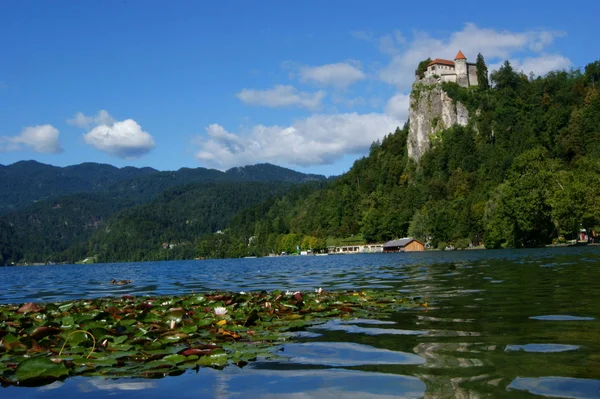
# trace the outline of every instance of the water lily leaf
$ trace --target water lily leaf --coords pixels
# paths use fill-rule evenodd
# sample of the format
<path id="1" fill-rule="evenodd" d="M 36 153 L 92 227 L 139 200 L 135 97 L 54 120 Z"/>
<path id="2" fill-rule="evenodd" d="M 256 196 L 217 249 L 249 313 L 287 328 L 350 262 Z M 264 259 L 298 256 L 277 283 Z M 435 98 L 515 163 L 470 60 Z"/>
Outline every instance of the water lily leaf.
<path id="1" fill-rule="evenodd" d="M 24 313 L 22 314 L 39 312 L 44 308 L 39 307 L 37 304 L 30 302 L 22 305 L 18 308 L 17 313 Z"/>
<path id="2" fill-rule="evenodd" d="M 53 361 L 46 357 L 35 357 L 23 360 L 18 366 L 14 375 L 15 378 L 19 381 L 25 381 L 41 377 L 47 377 L 58 378 L 69 375 L 69 372 L 63 363 L 56 364 Z"/>
<path id="3" fill-rule="evenodd" d="M 172 368 L 176 365 L 172 362 L 163 360 L 155 360 L 144 364 L 144 368 L 147 369 L 155 369 L 168 368 Z"/>
<path id="4" fill-rule="evenodd" d="M 193 348 L 189 348 L 184 350 L 181 352 L 181 355 L 186 356 L 195 356 L 199 357 L 202 356 L 206 356 L 211 354 L 215 351 L 212 349 L 203 349 Z"/>
<path id="5" fill-rule="evenodd" d="M 11 334 L 7 334 L 1 339 L 6 343 L 11 344 L 19 342 L 19 339 L 15 336 Z"/>
<path id="6" fill-rule="evenodd" d="M 65 312 L 71 309 L 74 305 L 74 303 L 70 302 L 71 303 L 66 303 L 58 306 L 58 307 L 61 312 Z"/>
<path id="7" fill-rule="evenodd" d="M 212 354 L 208 356 L 204 356 L 200 358 L 197 362 L 198 365 L 207 366 L 226 366 L 228 359 L 227 360 L 227 355 L 224 351 L 223 353 L 220 353 Z"/>
<path id="8" fill-rule="evenodd" d="M 112 366 L 116 364 L 117 363 L 115 359 L 110 357 L 106 357 L 96 358 L 91 357 L 86 359 L 82 359 L 81 362 L 84 364 L 90 364 L 96 366 Z"/>
<path id="9" fill-rule="evenodd" d="M 30 333 L 30 336 L 38 341 L 48 336 L 56 335 L 61 333 L 62 331 L 60 328 L 44 326 L 40 326 L 42 327 L 38 327 Z"/>
<path id="10" fill-rule="evenodd" d="M 198 326 L 194 325 L 188 325 L 180 328 L 179 327 L 179 331 L 184 333 L 189 334 L 196 332 L 198 330 Z"/>
<path id="11" fill-rule="evenodd" d="M 165 361 L 173 362 L 175 364 L 181 363 L 187 360 L 186 356 L 177 354 L 171 354 L 173 355 L 168 355 L 163 358 L 162 360 Z"/>
<path id="12" fill-rule="evenodd" d="M 90 340 L 90 337 L 85 332 L 81 331 L 75 331 L 71 333 L 63 333 L 67 342 L 67 344 L 72 346 L 77 346 L 81 343 Z"/>
<path id="13" fill-rule="evenodd" d="M 253 310 L 247 318 L 243 324 L 246 328 L 247 327 L 251 326 L 256 323 L 257 320 L 259 320 L 259 318 L 257 310 Z"/>

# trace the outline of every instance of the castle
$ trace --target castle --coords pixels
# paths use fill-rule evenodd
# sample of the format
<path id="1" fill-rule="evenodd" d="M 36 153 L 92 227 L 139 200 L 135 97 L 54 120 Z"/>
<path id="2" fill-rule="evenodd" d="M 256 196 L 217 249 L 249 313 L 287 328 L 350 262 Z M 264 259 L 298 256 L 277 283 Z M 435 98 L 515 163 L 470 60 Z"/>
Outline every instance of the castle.
<path id="1" fill-rule="evenodd" d="M 453 82 L 458 84 L 463 87 L 473 86 L 478 84 L 477 77 L 477 69 L 475 63 L 468 63 L 466 58 L 462 51 L 458 51 L 454 61 L 437 58 L 427 65 L 427 69 L 422 80 L 426 83 L 433 83 L 437 81 L 446 82 Z M 419 80 L 418 75 L 416 80 Z"/>

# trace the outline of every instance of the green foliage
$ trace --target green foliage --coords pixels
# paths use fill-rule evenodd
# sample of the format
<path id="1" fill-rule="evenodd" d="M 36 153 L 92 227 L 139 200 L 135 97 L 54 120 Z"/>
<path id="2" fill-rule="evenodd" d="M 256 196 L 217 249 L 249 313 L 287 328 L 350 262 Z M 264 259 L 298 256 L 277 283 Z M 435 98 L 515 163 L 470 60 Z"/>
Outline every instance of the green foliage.
<path id="1" fill-rule="evenodd" d="M 99 261 L 255 256 L 309 249 L 320 251 L 329 243 L 342 243 L 347 237 L 358 237 L 367 242 L 381 242 L 409 235 L 428 241 L 435 247 L 444 247 L 451 243 L 460 248 L 483 243 L 488 247 L 529 247 L 547 244 L 560 237 L 573 238 L 581 227 L 590 231 L 600 225 L 600 97 L 597 85 L 599 62 L 589 64 L 584 71 L 554 71 L 542 77 L 528 77 L 515 71 L 508 61 L 490 76 L 491 88 L 463 88 L 450 82 L 441 86 L 454 102 L 464 104 L 470 115 L 468 126 L 455 126 L 437 132 L 438 141 L 415 163 L 407 154 L 408 124 L 372 144 L 368 156 L 357 160 L 347 173 L 333 180 L 292 186 L 249 183 L 260 179 L 252 173 L 284 180 L 281 176 L 292 176 L 268 165 L 234 169 L 226 173 L 204 170 L 205 185 L 174 188 L 174 181 L 189 183 L 197 172 L 188 168 L 175 172 L 150 173 L 134 180 L 118 181 L 99 198 L 98 193 L 35 204 L 22 213 L 6 216 L 12 234 L 4 234 L 2 259 L 13 258 L 19 243 L 27 260 L 59 255 L 66 259 L 79 259 L 96 254 Z M 411 95 L 415 99 L 432 85 L 415 84 Z M 295 181 L 318 179 L 303 175 L 292 177 Z M 236 179 L 249 182 L 242 184 L 227 183 Z"/>
<path id="2" fill-rule="evenodd" d="M 15 239 L 14 229 L 7 223 L 0 220 L 0 266 L 9 265 L 16 263 L 22 258 L 21 250 L 18 244 Z"/>
<path id="3" fill-rule="evenodd" d="M 276 356 L 274 349 L 295 339 L 290 333 L 331 319 L 364 318 L 380 317 L 405 309 L 417 309 L 428 304 L 401 297 L 397 293 L 378 290 L 329 292 L 320 289 L 315 292 L 282 292 L 238 293 L 224 292 L 165 297 L 129 296 L 42 304 L 0 305 L 2 320 L 2 356 L 0 360 L 0 374 L 3 388 L 10 385 L 41 386 L 69 376 L 89 375 L 101 375 L 105 378 L 162 378 L 166 374 L 174 376 L 199 367 L 222 368 L 230 364 L 244 365 L 258 358 Z"/>
<path id="4" fill-rule="evenodd" d="M 489 89 L 488 70 L 484 58 L 480 52 L 477 56 L 476 63 L 477 75 L 478 87 L 483 90 Z"/>
<path id="5" fill-rule="evenodd" d="M 444 83 L 443 88 L 454 101 L 464 104 L 470 112 L 469 126 L 454 126 L 439 133 L 440 140 L 422 156 L 417 166 L 408 158 L 406 150 L 408 126 L 399 129 L 371 147 L 369 156 L 356 161 L 350 171 L 322 189 L 292 198 L 284 196 L 261 208 L 250 217 L 244 212 L 244 230 L 261 232 L 273 244 L 283 235 L 327 237 L 329 242 L 338 244 L 340 238 L 360 233 L 367 242 L 380 242 L 407 235 L 430 241 L 434 247 L 445 247 L 451 243 L 459 249 L 484 242 L 487 247 L 524 247 L 545 245 L 559 235 L 573 237 L 581 226 L 591 229 L 600 224 L 598 205 L 594 200 L 600 195 L 598 150 L 599 114 L 597 92 L 592 79 L 576 71 L 558 71 L 532 80 L 514 70 L 507 61 L 491 78 L 494 85 L 487 90 L 464 88 L 452 83 Z M 416 96 L 428 87 L 416 84 L 411 95 Z M 242 227 L 235 217 L 229 227 L 233 232 Z M 259 245 L 258 254 L 268 253 Z"/>
<path id="6" fill-rule="evenodd" d="M 253 182 L 281 182 L 295 183 L 325 181 L 323 176 L 305 174 L 268 164 L 263 164 L 231 169 L 226 172 L 201 168 L 193 169 L 183 168 L 175 172 L 158 172 L 149 168 L 142 169 L 128 168 L 118 169 L 107 165 L 85 164 L 64 168 L 59 168 L 34 162 L 20 162 L 0 169 L 0 173 L 7 177 L 5 183 L 34 176 L 39 173 L 42 177 L 53 173 L 59 177 L 43 179 L 34 182 L 44 188 L 46 184 L 55 185 L 58 190 L 66 184 L 71 184 L 73 190 L 92 191 L 61 196 L 32 203 L 1 217 L 10 226 L 12 245 L 16 254 L 8 256 L 5 252 L 2 262 L 73 262 L 95 254 L 97 241 L 89 241 L 93 234 L 106 225 L 110 218 L 126 209 L 147 203 L 159 197 L 165 200 L 165 196 L 178 192 L 174 187 L 181 187 L 192 182 L 214 182 L 206 184 L 223 184 L 223 196 L 232 193 L 225 188 L 232 186 L 233 182 L 247 182 L 242 186 L 246 187 Z M 120 260 L 145 259 L 149 255 L 162 259 L 189 258 L 195 256 L 196 251 L 192 242 L 196 237 L 188 232 L 181 246 L 179 242 L 172 245 L 171 251 L 148 255 L 151 251 L 126 245 L 132 252 L 120 251 L 109 259 Z M 263 196 L 250 196 L 250 203 L 238 198 L 239 205 L 233 205 L 227 217 L 223 213 L 213 214 L 209 213 L 213 203 L 202 203 L 206 207 L 202 214 L 207 225 L 224 224 L 233 213 L 257 201 L 261 201 L 275 193 L 267 188 Z M 144 227 L 154 234 L 171 223 L 163 220 L 157 221 L 153 212 L 147 212 L 139 227 Z M 27 198 L 29 192 L 20 186 L 12 186 L 18 198 Z M 197 204 L 211 194 L 202 192 L 190 202 Z M 17 207 L 7 196 L 4 207 Z M 86 178 L 93 184 L 89 187 L 79 183 Z M 39 195 L 49 195 L 54 192 L 42 189 Z M 155 241 L 149 241 L 144 245 L 155 246 Z M 202 235 L 209 230 L 193 233 Z M 122 217 L 127 218 L 129 214 L 123 212 Z M 220 202 L 217 198 L 213 198 L 215 204 Z M 259 183 L 256 188 L 265 188 Z M 231 205 L 231 200 L 223 203 Z M 153 239 L 160 239 L 158 234 Z M 7 248 L 8 244 L 0 244 Z"/>
<path id="7" fill-rule="evenodd" d="M 424 78 L 425 73 L 427 69 L 427 66 L 432 62 L 431 58 L 427 58 L 427 59 L 420 62 L 415 72 L 415 75 L 419 77 L 420 79 Z"/>

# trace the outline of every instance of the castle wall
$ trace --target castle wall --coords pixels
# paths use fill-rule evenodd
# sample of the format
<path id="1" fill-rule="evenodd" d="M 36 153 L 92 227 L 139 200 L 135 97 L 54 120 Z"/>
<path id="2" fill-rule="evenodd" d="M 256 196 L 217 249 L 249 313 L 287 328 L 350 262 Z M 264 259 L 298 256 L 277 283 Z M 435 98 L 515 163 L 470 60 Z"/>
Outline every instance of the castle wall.
<path id="1" fill-rule="evenodd" d="M 441 81 L 444 82 L 451 82 L 456 83 L 457 79 L 457 75 L 455 74 L 450 74 L 446 75 L 442 75 L 441 77 Z"/>
<path id="2" fill-rule="evenodd" d="M 473 64 L 467 64 L 468 78 L 469 85 L 478 85 L 477 70 L 476 66 Z"/>
<path id="3" fill-rule="evenodd" d="M 469 85 L 467 66 L 466 60 L 462 59 L 459 59 L 455 60 L 455 68 L 457 76 L 457 82 L 460 86 L 464 87 L 468 87 Z"/>
<path id="4" fill-rule="evenodd" d="M 439 65 L 436 65 L 428 66 L 427 71 L 425 75 L 428 77 L 438 74 L 440 76 L 444 74 L 455 73 L 455 68 L 451 66 L 437 64 Z"/>

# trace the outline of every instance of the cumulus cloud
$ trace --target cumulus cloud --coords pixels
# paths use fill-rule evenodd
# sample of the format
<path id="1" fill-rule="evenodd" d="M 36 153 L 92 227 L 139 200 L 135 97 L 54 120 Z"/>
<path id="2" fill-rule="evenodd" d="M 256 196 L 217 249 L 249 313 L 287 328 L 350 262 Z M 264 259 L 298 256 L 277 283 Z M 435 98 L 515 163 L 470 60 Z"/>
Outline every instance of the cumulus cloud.
<path id="1" fill-rule="evenodd" d="M 101 110 L 94 116 L 87 116 L 80 112 L 76 113 L 72 119 L 67 120 L 67 124 L 82 128 L 88 128 L 91 126 L 106 125 L 110 125 L 114 123 L 115 119 L 105 110 Z"/>
<path id="2" fill-rule="evenodd" d="M 110 124 L 100 124 L 84 135 L 84 141 L 99 150 L 120 158 L 127 159 L 133 159 L 141 157 L 150 151 L 155 147 L 155 142 L 150 134 L 142 130 L 141 126 L 135 121 L 130 119 Z"/>
<path id="3" fill-rule="evenodd" d="M 292 107 L 292 106 L 311 109 L 315 109 L 319 107 L 326 94 L 325 92 L 320 90 L 314 93 L 300 92 L 295 87 L 288 85 L 276 85 L 274 88 L 265 90 L 244 89 L 235 95 L 242 101 L 248 104 L 271 107 Z"/>
<path id="4" fill-rule="evenodd" d="M 375 113 L 366 114 L 349 113 L 330 115 L 317 114 L 296 121 L 288 126 L 274 126 L 257 125 L 239 133 L 228 132 L 224 127 L 218 124 L 212 124 L 206 128 L 206 135 L 195 140 L 200 148 L 195 157 L 204 164 L 223 169 L 235 166 L 265 162 L 302 166 L 329 164 L 341 158 L 345 154 L 366 152 L 372 142 L 395 130 L 396 127 L 401 126 L 403 122 L 390 115 Z"/>
<path id="5" fill-rule="evenodd" d="M 477 53 L 481 52 L 488 62 L 514 58 L 526 52 L 540 53 L 553 43 L 556 38 L 564 36 L 564 32 L 559 32 L 544 30 L 535 30 L 518 32 L 480 28 L 474 24 L 468 22 L 462 30 L 451 34 L 447 39 L 438 39 L 421 32 L 416 32 L 411 40 L 407 40 L 397 31 L 394 36 L 389 36 L 384 40 L 385 44 L 381 51 L 391 55 L 391 59 L 388 65 L 381 69 L 380 76 L 382 81 L 396 86 L 402 90 L 408 89 L 414 80 L 414 71 L 419 62 L 429 57 L 453 59 L 459 49 L 474 63 Z M 546 64 L 531 62 L 527 67 L 531 66 L 544 68 Z M 533 70 L 535 74 L 540 72 Z"/>
<path id="6" fill-rule="evenodd" d="M 388 101 L 385 108 L 385 113 L 399 120 L 405 121 L 408 119 L 410 100 L 410 95 L 401 93 L 397 93 L 391 98 Z"/>
<path id="7" fill-rule="evenodd" d="M 59 131 L 51 125 L 47 124 L 45 125 L 40 125 L 27 127 L 23 129 L 19 135 L 13 136 L 8 136 L 0 137 L 0 150 L 5 151 L 18 151 L 28 149 L 41 153 L 59 153 L 64 151 L 59 141 Z"/>
<path id="8" fill-rule="evenodd" d="M 572 62 L 567 58 L 558 54 L 545 54 L 537 57 L 515 58 L 509 60 L 514 70 L 522 72 L 528 75 L 531 73 L 542 76 L 551 71 L 556 70 L 561 70 L 570 68 L 572 66 Z M 496 63 L 489 67 L 490 71 L 499 69 L 502 63 Z"/>
<path id="9" fill-rule="evenodd" d="M 331 86 L 343 89 L 361 80 L 365 79 L 365 75 L 362 71 L 359 66 L 346 62 L 339 63 L 329 64 L 314 67 L 304 66 L 300 67 L 298 72 L 301 82 L 314 82 L 320 85 L 327 86 Z"/>

